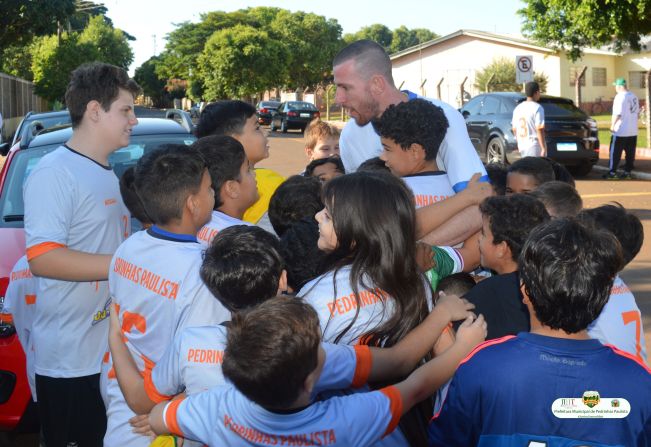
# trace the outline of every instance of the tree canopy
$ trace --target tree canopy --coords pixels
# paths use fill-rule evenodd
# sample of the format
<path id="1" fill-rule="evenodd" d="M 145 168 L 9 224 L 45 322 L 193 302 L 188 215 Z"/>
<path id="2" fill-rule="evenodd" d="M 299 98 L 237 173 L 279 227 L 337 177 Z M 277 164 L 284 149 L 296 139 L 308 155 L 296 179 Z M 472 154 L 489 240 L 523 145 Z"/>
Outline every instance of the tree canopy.
<path id="1" fill-rule="evenodd" d="M 522 84 L 516 83 L 516 74 L 515 61 L 507 58 L 495 58 L 490 64 L 477 72 L 474 85 L 480 92 L 497 91 L 505 91 L 522 92 Z M 534 80 L 539 83 L 541 92 L 545 92 L 547 87 L 548 79 L 544 73 L 534 73 Z"/>
<path id="2" fill-rule="evenodd" d="M 2 2 L 2 14 L 0 14 L 0 50 L 13 45 L 18 45 L 30 42 L 33 36 L 41 36 L 55 33 L 59 22 L 63 22 L 75 12 L 75 0 L 13 0 Z"/>
<path id="3" fill-rule="evenodd" d="M 392 31 L 384 25 L 380 24 L 375 24 L 364 27 L 355 33 L 345 35 L 344 40 L 348 43 L 361 39 L 368 39 L 376 42 L 383 46 L 388 53 L 395 53 L 419 44 L 435 39 L 438 35 L 430 30 L 422 28 L 410 29 L 403 25 Z"/>

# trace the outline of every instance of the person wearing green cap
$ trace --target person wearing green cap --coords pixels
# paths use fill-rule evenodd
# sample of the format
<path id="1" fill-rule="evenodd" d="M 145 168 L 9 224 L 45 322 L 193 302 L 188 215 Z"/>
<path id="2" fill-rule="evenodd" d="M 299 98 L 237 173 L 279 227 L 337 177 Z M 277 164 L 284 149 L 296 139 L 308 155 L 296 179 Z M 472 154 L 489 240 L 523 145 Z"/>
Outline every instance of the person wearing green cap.
<path id="1" fill-rule="evenodd" d="M 623 78 L 617 78 L 613 84 L 618 94 L 614 97 L 611 125 L 610 129 L 612 134 L 609 152 L 610 157 L 609 166 L 609 171 L 604 177 L 607 179 L 630 179 L 634 164 L 637 140 L 638 127 L 639 102 L 637 97 L 627 89 L 626 80 Z M 617 176 L 617 169 L 622 155 L 622 151 L 625 151 L 625 165 L 623 174 Z"/>

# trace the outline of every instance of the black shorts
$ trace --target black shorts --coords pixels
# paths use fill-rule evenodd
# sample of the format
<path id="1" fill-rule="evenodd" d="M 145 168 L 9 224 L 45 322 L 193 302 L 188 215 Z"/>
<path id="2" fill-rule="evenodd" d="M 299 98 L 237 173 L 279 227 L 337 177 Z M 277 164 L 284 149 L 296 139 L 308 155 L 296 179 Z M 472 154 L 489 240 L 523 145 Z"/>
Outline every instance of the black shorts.
<path id="1" fill-rule="evenodd" d="M 70 443 L 75 443 L 80 447 L 102 447 L 106 428 L 106 412 L 99 388 L 99 374 L 75 378 L 53 378 L 36 374 L 36 388 L 38 399 L 38 407 L 45 447 L 65 447 Z"/>

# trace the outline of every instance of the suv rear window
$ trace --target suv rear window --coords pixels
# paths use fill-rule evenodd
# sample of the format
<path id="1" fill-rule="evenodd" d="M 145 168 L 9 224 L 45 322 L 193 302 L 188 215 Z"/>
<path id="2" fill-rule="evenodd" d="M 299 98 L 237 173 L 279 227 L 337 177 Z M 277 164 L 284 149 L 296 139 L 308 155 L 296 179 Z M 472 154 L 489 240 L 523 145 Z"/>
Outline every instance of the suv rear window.
<path id="1" fill-rule="evenodd" d="M 545 118 L 550 117 L 575 118 L 585 119 L 587 115 L 573 104 L 568 101 L 560 101 L 556 99 L 549 99 L 541 98 L 539 101 L 543 108 L 545 113 Z"/>

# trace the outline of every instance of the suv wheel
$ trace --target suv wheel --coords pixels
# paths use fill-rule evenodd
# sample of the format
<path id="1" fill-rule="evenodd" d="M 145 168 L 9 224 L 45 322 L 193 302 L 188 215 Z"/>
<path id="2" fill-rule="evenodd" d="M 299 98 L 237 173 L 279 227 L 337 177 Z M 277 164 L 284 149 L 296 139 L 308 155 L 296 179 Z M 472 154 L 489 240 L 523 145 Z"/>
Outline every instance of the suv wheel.
<path id="1" fill-rule="evenodd" d="M 486 164 L 495 163 L 505 163 L 505 145 L 503 141 L 500 137 L 494 137 L 489 140 L 486 151 Z"/>

